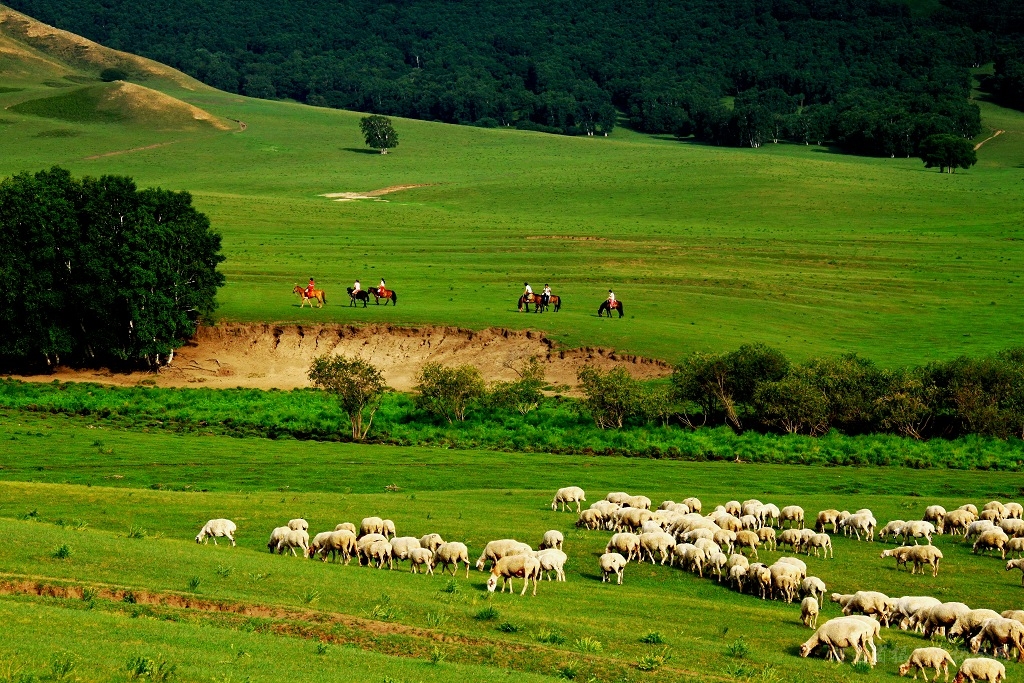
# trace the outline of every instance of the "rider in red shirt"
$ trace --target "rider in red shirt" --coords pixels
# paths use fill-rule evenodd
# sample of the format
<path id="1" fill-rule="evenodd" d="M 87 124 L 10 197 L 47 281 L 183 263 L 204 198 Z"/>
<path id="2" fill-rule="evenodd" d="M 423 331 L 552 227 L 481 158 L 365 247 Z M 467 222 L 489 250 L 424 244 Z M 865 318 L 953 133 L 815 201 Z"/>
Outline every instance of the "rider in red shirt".
<path id="1" fill-rule="evenodd" d="M 315 287 L 315 283 L 314 278 L 310 277 L 309 282 L 305 291 L 305 296 L 308 298 L 312 298 Z"/>

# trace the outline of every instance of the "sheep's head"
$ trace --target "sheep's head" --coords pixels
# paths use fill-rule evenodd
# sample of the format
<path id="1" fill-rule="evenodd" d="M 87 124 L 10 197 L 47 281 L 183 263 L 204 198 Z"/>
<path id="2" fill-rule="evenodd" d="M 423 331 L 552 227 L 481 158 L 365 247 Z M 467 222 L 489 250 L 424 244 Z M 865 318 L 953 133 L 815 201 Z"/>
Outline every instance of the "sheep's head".
<path id="1" fill-rule="evenodd" d="M 898 671 L 900 676 L 905 676 L 909 672 L 911 668 L 911 663 L 907 662 L 900 665 Z"/>
<path id="2" fill-rule="evenodd" d="M 804 658 L 808 657 L 813 649 L 812 645 L 808 642 L 801 645 L 800 648 L 800 656 Z"/>
<path id="3" fill-rule="evenodd" d="M 496 588 L 498 579 L 497 575 L 492 573 L 489 577 L 487 583 L 487 588 L 488 592 L 494 592 Z"/>
<path id="4" fill-rule="evenodd" d="M 201 531 L 196 537 L 196 543 L 198 544 L 202 542 L 205 536 L 205 534 Z M 1006 569 L 1010 569 L 1009 565 Z"/>
<path id="5" fill-rule="evenodd" d="M 980 635 L 971 639 L 969 643 L 971 653 L 976 654 L 979 652 L 981 644 L 981 639 Z"/>

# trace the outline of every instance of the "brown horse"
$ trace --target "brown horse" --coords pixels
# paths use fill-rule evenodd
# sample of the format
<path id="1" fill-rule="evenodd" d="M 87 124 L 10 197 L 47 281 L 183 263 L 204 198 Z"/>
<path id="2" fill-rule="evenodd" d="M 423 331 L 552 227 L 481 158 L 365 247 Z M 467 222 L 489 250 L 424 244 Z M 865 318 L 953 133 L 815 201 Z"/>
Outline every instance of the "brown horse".
<path id="1" fill-rule="evenodd" d="M 392 305 L 397 305 L 397 295 L 395 291 L 379 287 L 370 290 L 375 298 L 376 305 L 379 305 L 379 301 L 384 298 L 385 302 L 385 307 L 390 299 Z"/>
<path id="2" fill-rule="evenodd" d="M 314 289 L 312 293 L 312 297 L 307 296 L 306 289 L 298 285 L 293 288 L 293 293 L 299 295 L 301 299 L 300 308 L 301 308 L 308 302 L 311 308 L 313 305 L 312 300 L 314 299 L 318 301 L 318 308 L 322 308 L 326 301 L 325 290 Z"/>
<path id="3" fill-rule="evenodd" d="M 518 301 L 518 312 L 521 312 L 532 304 L 535 306 L 534 312 L 536 313 L 541 311 L 543 304 L 541 296 L 536 294 L 523 294 Z"/>
<path id="4" fill-rule="evenodd" d="M 556 295 L 550 295 L 548 298 L 548 305 L 544 307 L 546 311 L 548 306 L 554 306 L 554 312 L 559 312 L 561 305 L 561 300 L 560 296 Z"/>
<path id="5" fill-rule="evenodd" d="M 624 317 L 624 311 L 622 302 L 618 300 L 614 301 L 614 306 L 607 300 L 603 301 L 598 310 L 599 317 L 602 317 L 604 312 L 608 312 L 608 317 L 612 318 L 612 310 L 618 310 L 619 318 Z"/>

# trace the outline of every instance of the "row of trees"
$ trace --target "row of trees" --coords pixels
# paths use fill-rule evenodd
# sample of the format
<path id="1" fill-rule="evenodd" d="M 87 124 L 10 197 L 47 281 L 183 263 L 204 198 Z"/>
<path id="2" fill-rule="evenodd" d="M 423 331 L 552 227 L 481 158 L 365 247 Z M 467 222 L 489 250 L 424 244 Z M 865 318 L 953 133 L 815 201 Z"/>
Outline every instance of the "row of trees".
<path id="1" fill-rule="evenodd" d="M 150 189 L 139 190 L 130 177 L 73 178 L 68 171 L 56 167 L 48 171 L 16 175 L 0 182 L 0 329 L 0 361 L 7 365 L 81 363 L 158 365 L 168 360 L 175 350 L 194 334 L 198 320 L 214 311 L 216 290 L 225 280 L 216 268 L 221 261 L 220 236 L 211 231 L 208 218 L 193 207 L 189 193 Z"/>

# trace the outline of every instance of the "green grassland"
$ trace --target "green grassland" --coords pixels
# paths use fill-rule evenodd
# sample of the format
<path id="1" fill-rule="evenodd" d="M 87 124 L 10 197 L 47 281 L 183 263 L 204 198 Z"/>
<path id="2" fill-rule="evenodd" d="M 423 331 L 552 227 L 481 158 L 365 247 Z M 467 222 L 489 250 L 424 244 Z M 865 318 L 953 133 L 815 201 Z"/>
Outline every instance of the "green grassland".
<path id="1" fill-rule="evenodd" d="M 0 546 L 0 612 L 16 626 L 17 637 L 0 641 L 0 659 L 12 659 L 37 672 L 71 652 L 85 680 L 109 680 L 135 655 L 179 665 L 182 680 L 276 680 L 275 664 L 292 652 L 296 668 L 328 680 L 350 673 L 357 680 L 490 680 L 502 669 L 541 676 L 574 666 L 580 680 L 786 681 L 888 679 L 921 637 L 896 630 L 883 632 L 879 666 L 871 675 L 796 655 L 796 646 L 807 637 L 796 605 L 766 602 L 668 567 L 629 565 L 623 586 L 602 584 L 595 563 L 610 533 L 574 530 L 575 514 L 550 511 L 551 491 L 568 483 L 580 484 L 594 501 L 611 489 L 643 493 L 658 501 L 698 494 L 707 505 L 751 497 L 817 509 L 872 507 L 878 519 L 917 518 L 928 503 L 955 505 L 1020 496 L 1019 477 L 1003 473 L 915 471 L 879 468 L 813 468 L 559 456 L 555 474 L 550 456 L 143 434 L 32 420 L 0 426 L 0 511 L 8 541 Z M 566 583 L 544 582 L 536 596 L 485 595 L 483 573 L 444 578 L 321 563 L 267 554 L 264 543 L 270 529 L 295 516 L 304 516 L 316 532 L 374 513 L 394 519 L 400 535 L 434 532 L 468 543 L 474 560 L 488 539 L 513 536 L 535 544 L 547 528 L 562 529 L 570 558 Z M 883 544 L 851 541 L 837 536 L 834 560 L 807 558 L 809 569 L 833 590 L 879 589 L 891 595 L 925 594 L 1001 610 L 1021 605 L 1020 577 L 1004 571 L 999 558 L 972 556 L 970 548 L 943 536 L 936 542 L 946 555 L 938 578 L 912 576 L 877 558 Z M 238 547 L 197 545 L 191 540 L 206 518 L 227 515 L 239 524 Z M 655 672 L 641 672 L 636 663 L 667 648 L 671 659 Z M 660 631 L 666 643 L 654 646 L 638 642 L 649 631 Z M 576 642 L 589 636 L 601 642 L 601 650 Z M 62 628 L 58 640 L 42 637 L 57 624 Z M 476 618 L 488 606 L 498 611 L 492 619 Z M 70 556 L 59 559 L 53 554 L 66 544 Z M 1011 680 L 1020 674 L 1019 665 L 1009 664 Z M 110 649 L 124 635 L 127 646 Z M 764 551 L 769 562 L 781 554 Z"/>
<path id="2" fill-rule="evenodd" d="M 868 159 L 839 154 L 823 148 L 773 144 L 757 150 L 716 148 L 618 130 L 609 138 L 572 138 L 509 130 L 487 130 L 415 121 L 395 121 L 402 144 L 386 157 L 368 152 L 359 137 L 357 113 L 250 99 L 205 89 L 188 90 L 169 80 L 146 83 L 221 117 L 245 121 L 245 131 L 166 130 L 157 124 L 52 118 L 27 113 L 54 109 L 53 101 L 87 101 L 67 88 L 95 88 L 66 79 L 92 75 L 80 69 L 60 76 L 35 63 L 32 69 L 0 71 L 0 86 L 22 90 L 0 93 L 0 175 L 61 164 L 79 174 L 131 174 L 142 184 L 190 191 L 224 237 L 226 283 L 219 315 L 230 320 L 377 322 L 541 328 L 563 344 L 613 347 L 673 360 L 693 349 L 731 348 L 750 341 L 765 341 L 796 357 L 853 350 L 891 365 L 1000 349 L 1014 337 L 1024 318 L 1020 277 L 1024 116 L 983 102 L 986 128 L 1007 131 L 981 148 L 978 167 L 949 177 L 925 169 L 916 159 Z M 567 301 L 562 313 L 539 318 L 514 313 L 522 281 L 549 282 Z M 395 309 L 349 310 L 343 288 L 357 277 L 373 286 L 381 276 L 401 295 Z M 299 311 L 290 287 L 312 275 L 328 290 L 328 308 Z M 330 202 L 319 194 L 424 184 L 374 201 Z M 627 319 L 599 321 L 593 313 L 609 286 L 627 303 Z"/>

